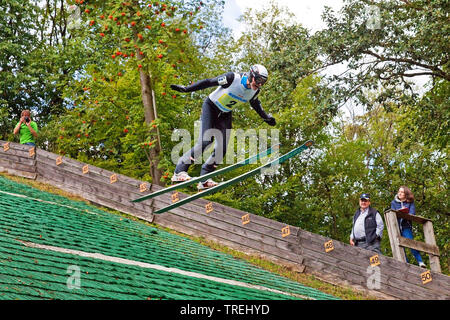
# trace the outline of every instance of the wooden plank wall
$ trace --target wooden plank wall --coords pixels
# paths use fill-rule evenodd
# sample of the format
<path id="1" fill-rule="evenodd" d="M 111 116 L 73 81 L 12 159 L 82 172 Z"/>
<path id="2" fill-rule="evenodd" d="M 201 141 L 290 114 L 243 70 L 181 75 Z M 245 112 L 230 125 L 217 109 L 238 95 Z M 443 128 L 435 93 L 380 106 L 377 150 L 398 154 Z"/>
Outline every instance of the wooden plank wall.
<path id="1" fill-rule="evenodd" d="M 279 239 L 268 236 L 272 233 L 281 236 L 281 229 L 283 225 L 267 219 L 273 226 L 267 223 L 262 225 L 259 231 L 254 231 L 250 227 L 243 235 L 239 228 L 242 223 L 240 214 L 231 217 L 228 212 L 230 208 L 222 207 L 221 212 L 214 210 L 211 214 L 204 216 L 197 213 L 205 211 L 205 205 L 209 201 L 199 200 L 172 210 L 171 214 L 153 215 L 152 211 L 160 209 L 172 203 L 171 194 L 166 194 L 151 200 L 137 203 L 129 202 L 131 200 L 160 189 L 161 187 L 147 183 L 150 191 L 140 192 L 140 186 L 143 182 L 118 174 L 116 183 L 110 183 L 110 177 L 115 173 L 89 165 L 89 171 L 84 174 L 82 168 L 87 164 L 62 156 L 62 164 L 56 165 L 56 159 L 60 156 L 43 150 L 38 149 L 36 158 L 37 164 L 37 180 L 49 183 L 69 192 L 79 195 L 91 202 L 137 216 L 142 219 L 192 235 L 201 236 L 229 245 L 246 253 L 259 254 L 278 262 L 290 265 L 294 269 L 302 270 L 301 259 L 298 255 L 298 246 L 292 243 L 291 239 Z M 180 199 L 189 196 L 179 192 Z"/>
<path id="2" fill-rule="evenodd" d="M 450 277 L 439 273 L 432 273 L 432 281 L 426 284 L 422 283 L 421 275 L 425 270 L 414 265 L 400 262 L 390 257 L 379 255 L 380 266 L 371 267 L 369 260 L 375 253 L 333 240 L 334 250 L 325 253 L 324 243 L 331 239 L 291 226 L 216 203 L 212 203 L 212 212 L 206 212 L 206 205 L 211 203 L 204 199 L 199 199 L 160 215 L 155 215 L 151 213 L 172 203 L 171 194 L 166 194 L 151 200 L 135 203 L 129 201 L 160 189 L 157 185 L 146 184 L 149 190 L 141 193 L 140 186 L 144 182 L 117 174 L 117 181 L 112 184 L 110 178 L 115 173 L 90 165 L 88 173 L 83 173 L 83 167 L 87 164 L 62 156 L 62 163 L 57 166 L 56 161 L 59 156 L 37 148 L 35 159 L 27 159 L 29 148 L 10 142 L 10 153 L 3 151 L 4 141 L 0 141 L 0 170 L 45 182 L 82 197 L 94 203 L 130 214 L 145 220 L 180 232 L 214 241 L 245 253 L 259 256 L 297 271 L 312 274 L 323 280 L 339 285 L 352 287 L 381 298 L 394 299 L 450 299 Z M 179 192 L 179 199 L 189 196 Z M 290 234 L 283 233 L 287 226 Z M 241 219 L 246 215 L 249 219 L 245 220 Z"/>
<path id="3" fill-rule="evenodd" d="M 5 172 L 13 175 L 32 179 L 36 179 L 36 154 L 30 156 L 30 150 L 32 147 L 15 143 L 0 140 L 0 172 Z M 9 148 L 5 148 L 8 144 Z"/>

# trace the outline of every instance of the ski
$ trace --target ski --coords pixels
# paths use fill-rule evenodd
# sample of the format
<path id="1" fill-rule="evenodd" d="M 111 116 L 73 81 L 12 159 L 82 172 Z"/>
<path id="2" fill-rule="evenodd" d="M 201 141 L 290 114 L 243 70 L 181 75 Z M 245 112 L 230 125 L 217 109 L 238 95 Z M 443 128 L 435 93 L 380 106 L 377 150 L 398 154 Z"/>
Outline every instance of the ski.
<path id="1" fill-rule="evenodd" d="M 260 159 L 269 155 L 274 151 L 279 149 L 280 144 L 275 144 L 267 149 L 255 155 L 241 161 L 233 165 L 228 166 L 204 175 L 199 177 L 196 177 L 191 179 L 168 187 L 154 192 L 134 200 L 131 202 L 140 202 L 149 199 L 153 198 L 171 191 L 183 188 L 198 182 L 204 181 L 208 179 L 216 176 L 233 170 L 246 165 L 257 161 Z"/>
<path id="2" fill-rule="evenodd" d="M 210 194 L 214 193 L 227 187 L 234 184 L 244 180 L 252 176 L 262 173 L 266 169 L 274 165 L 280 164 L 293 157 L 300 153 L 311 146 L 313 145 L 313 141 L 309 140 L 302 145 L 294 149 L 282 156 L 268 163 L 248 172 L 224 182 L 214 187 L 205 190 L 174 203 L 153 213 L 155 214 L 159 214 L 163 213 L 187 203 Z"/>

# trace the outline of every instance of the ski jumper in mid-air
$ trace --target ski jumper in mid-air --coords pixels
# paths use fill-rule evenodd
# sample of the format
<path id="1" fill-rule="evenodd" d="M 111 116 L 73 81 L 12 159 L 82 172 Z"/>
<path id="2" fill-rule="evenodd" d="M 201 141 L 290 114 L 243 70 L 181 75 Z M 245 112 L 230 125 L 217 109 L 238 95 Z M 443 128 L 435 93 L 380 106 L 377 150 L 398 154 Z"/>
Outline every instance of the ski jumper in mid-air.
<path id="1" fill-rule="evenodd" d="M 204 101 L 202 108 L 200 134 L 199 139 L 192 149 L 184 154 L 178 161 L 174 174 L 171 180 L 174 182 L 181 182 L 192 179 L 187 172 L 195 156 L 203 154 L 204 150 L 213 142 L 208 130 L 215 129 L 220 133 L 216 139 L 214 151 L 202 166 L 200 176 L 204 175 L 215 170 L 225 155 L 229 138 L 230 129 L 232 128 L 232 108 L 238 104 L 249 102 L 251 106 L 260 116 L 265 122 L 272 126 L 276 126 L 276 121 L 272 116 L 267 114 L 262 107 L 258 96 L 261 86 L 268 80 L 268 74 L 267 69 L 263 66 L 258 64 L 251 66 L 249 73 L 239 73 L 229 72 L 214 78 L 201 80 L 187 87 L 179 85 L 171 85 L 171 89 L 181 92 L 190 92 L 218 86 Z M 218 184 L 211 179 L 198 183 L 197 189 L 201 190 L 213 187 Z"/>

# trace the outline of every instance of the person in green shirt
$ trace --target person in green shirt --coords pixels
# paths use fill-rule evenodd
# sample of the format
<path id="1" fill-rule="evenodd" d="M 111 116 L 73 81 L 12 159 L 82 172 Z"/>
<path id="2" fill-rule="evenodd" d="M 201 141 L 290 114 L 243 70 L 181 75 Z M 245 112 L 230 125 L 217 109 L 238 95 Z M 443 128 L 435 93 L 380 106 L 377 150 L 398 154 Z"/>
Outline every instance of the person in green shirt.
<path id="1" fill-rule="evenodd" d="M 23 144 L 31 146 L 35 146 L 35 138 L 37 138 L 38 130 L 37 123 L 31 120 L 31 112 L 28 110 L 22 110 L 20 121 L 17 124 L 14 129 L 14 135 L 20 134 L 20 144 Z"/>

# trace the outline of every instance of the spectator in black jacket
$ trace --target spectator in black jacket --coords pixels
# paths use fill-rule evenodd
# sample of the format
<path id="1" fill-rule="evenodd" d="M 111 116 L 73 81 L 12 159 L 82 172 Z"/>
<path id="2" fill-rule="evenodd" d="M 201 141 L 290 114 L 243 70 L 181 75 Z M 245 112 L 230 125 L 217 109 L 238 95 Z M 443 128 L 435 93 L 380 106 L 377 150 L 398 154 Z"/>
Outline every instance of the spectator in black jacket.
<path id="1" fill-rule="evenodd" d="M 370 206 L 370 194 L 364 193 L 360 196 L 359 203 L 359 207 L 355 213 L 353 221 L 352 231 L 350 235 L 350 244 L 356 246 L 379 253 L 381 253 L 380 245 L 384 227 L 383 221 L 379 212 Z"/>

